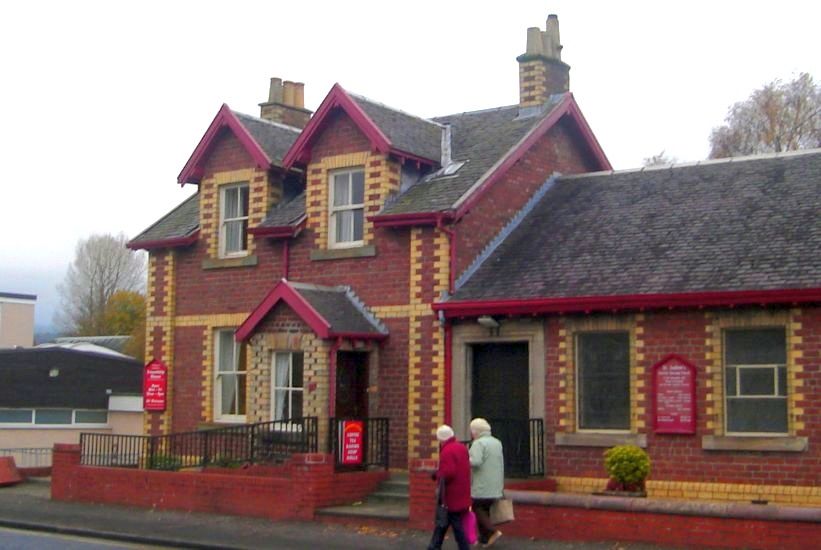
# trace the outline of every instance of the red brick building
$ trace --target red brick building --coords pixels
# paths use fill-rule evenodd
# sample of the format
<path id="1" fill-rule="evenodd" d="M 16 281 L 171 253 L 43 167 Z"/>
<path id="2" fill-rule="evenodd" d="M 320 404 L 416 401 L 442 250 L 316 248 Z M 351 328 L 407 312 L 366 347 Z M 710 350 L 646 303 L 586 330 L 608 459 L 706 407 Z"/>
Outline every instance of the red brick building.
<path id="1" fill-rule="evenodd" d="M 545 30 L 528 29 L 527 50 L 520 57 L 520 101 L 514 105 L 423 120 L 334 86 L 313 116 L 303 108 L 301 84 L 274 80 L 259 119 L 222 106 L 177 179 L 198 190 L 129 244 L 150 251 L 147 356 L 162 359 L 170 369 L 168 409 L 146 415 L 146 433 L 168 433 L 218 425 L 317 416 L 320 447 L 326 450 L 330 417 L 384 417 L 390 420 L 390 468 L 404 469 L 411 459 L 436 455 L 435 426 L 447 420 L 463 438 L 471 416 L 487 416 L 505 442 L 509 472 L 554 477 L 561 490 L 586 491 L 603 487 L 602 449 L 626 441 L 645 447 L 654 463 L 649 494 L 819 504 L 821 312 L 820 154 L 816 152 L 614 173 L 569 90 L 569 67 L 561 61 L 557 22 L 552 15 Z"/>

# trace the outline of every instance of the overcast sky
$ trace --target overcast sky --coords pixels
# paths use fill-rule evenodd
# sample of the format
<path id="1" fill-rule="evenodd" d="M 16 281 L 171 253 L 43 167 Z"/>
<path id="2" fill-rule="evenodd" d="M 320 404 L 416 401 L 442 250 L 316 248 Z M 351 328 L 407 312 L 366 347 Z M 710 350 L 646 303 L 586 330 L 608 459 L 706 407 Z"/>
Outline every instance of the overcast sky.
<path id="1" fill-rule="evenodd" d="M 158 2 L 25 1 L 0 3 L 0 95 L 3 117 L 0 129 L 2 184 L 0 199 L 0 291 L 38 294 L 37 325 L 50 324 L 57 298 L 55 289 L 73 255 L 76 241 L 93 233 L 125 233 L 132 238 L 195 190 L 175 184 L 177 176 L 223 101 L 238 111 L 258 115 L 271 76 L 304 82 L 306 107 L 314 110 L 335 81 L 351 91 L 425 117 L 512 104 L 518 102 L 518 67 L 514 57 L 524 52 L 527 27 L 543 27 L 548 13 L 559 14 L 564 61 L 571 65 L 571 90 L 615 169 L 632 168 L 661 150 L 683 162 L 706 158 L 711 127 L 721 124 L 729 106 L 773 78 L 789 79 L 804 70 L 821 79 L 820 3 L 799 1 L 636 2 L 424 0 L 409 2 L 372 1 Z"/>

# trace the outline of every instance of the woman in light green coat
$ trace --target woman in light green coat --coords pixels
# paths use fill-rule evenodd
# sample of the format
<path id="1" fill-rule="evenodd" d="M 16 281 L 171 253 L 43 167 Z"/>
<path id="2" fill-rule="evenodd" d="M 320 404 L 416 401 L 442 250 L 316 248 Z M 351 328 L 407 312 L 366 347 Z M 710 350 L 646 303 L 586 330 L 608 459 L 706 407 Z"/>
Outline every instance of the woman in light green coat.
<path id="1" fill-rule="evenodd" d="M 471 494 L 474 512 L 476 516 L 480 535 L 480 542 L 489 546 L 495 543 L 502 533 L 494 527 L 490 520 L 490 509 L 495 501 L 503 497 L 504 481 L 504 474 L 503 451 L 501 442 L 491 435 L 491 428 L 488 422 L 482 418 L 475 418 L 470 423 L 470 430 L 473 441 L 470 447 L 469 454 L 472 469 L 471 488 Z"/>

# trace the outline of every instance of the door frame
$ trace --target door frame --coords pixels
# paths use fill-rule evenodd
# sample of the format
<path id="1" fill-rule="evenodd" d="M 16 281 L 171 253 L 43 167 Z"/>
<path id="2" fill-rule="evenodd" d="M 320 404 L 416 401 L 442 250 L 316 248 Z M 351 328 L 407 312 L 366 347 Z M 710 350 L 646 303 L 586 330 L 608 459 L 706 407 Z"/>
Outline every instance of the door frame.
<path id="1" fill-rule="evenodd" d="M 475 323 L 453 325 L 452 338 L 452 381 L 450 390 L 452 402 L 452 426 L 459 440 L 470 440 L 469 430 L 472 381 L 472 344 L 518 342 L 528 343 L 528 354 L 529 418 L 541 418 L 544 423 L 546 406 L 545 397 L 545 365 L 544 322 L 540 319 L 528 319 L 526 320 L 503 320 L 500 327 L 491 334 L 488 329 Z"/>

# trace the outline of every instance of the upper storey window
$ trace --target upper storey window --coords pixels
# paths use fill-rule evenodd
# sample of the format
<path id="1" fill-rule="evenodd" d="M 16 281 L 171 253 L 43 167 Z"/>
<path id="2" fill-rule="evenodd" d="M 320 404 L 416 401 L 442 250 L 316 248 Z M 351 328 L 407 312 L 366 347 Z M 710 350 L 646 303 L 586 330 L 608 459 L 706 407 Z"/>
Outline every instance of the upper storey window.
<path id="1" fill-rule="evenodd" d="M 220 230 L 219 235 L 220 257 L 246 256 L 248 241 L 247 237 L 249 202 L 249 184 L 237 184 L 222 187 L 220 191 Z"/>
<path id="2" fill-rule="evenodd" d="M 364 170 L 360 169 L 333 172 L 330 177 L 330 203 L 329 243 L 331 248 L 343 248 L 363 245 L 364 205 Z"/>

